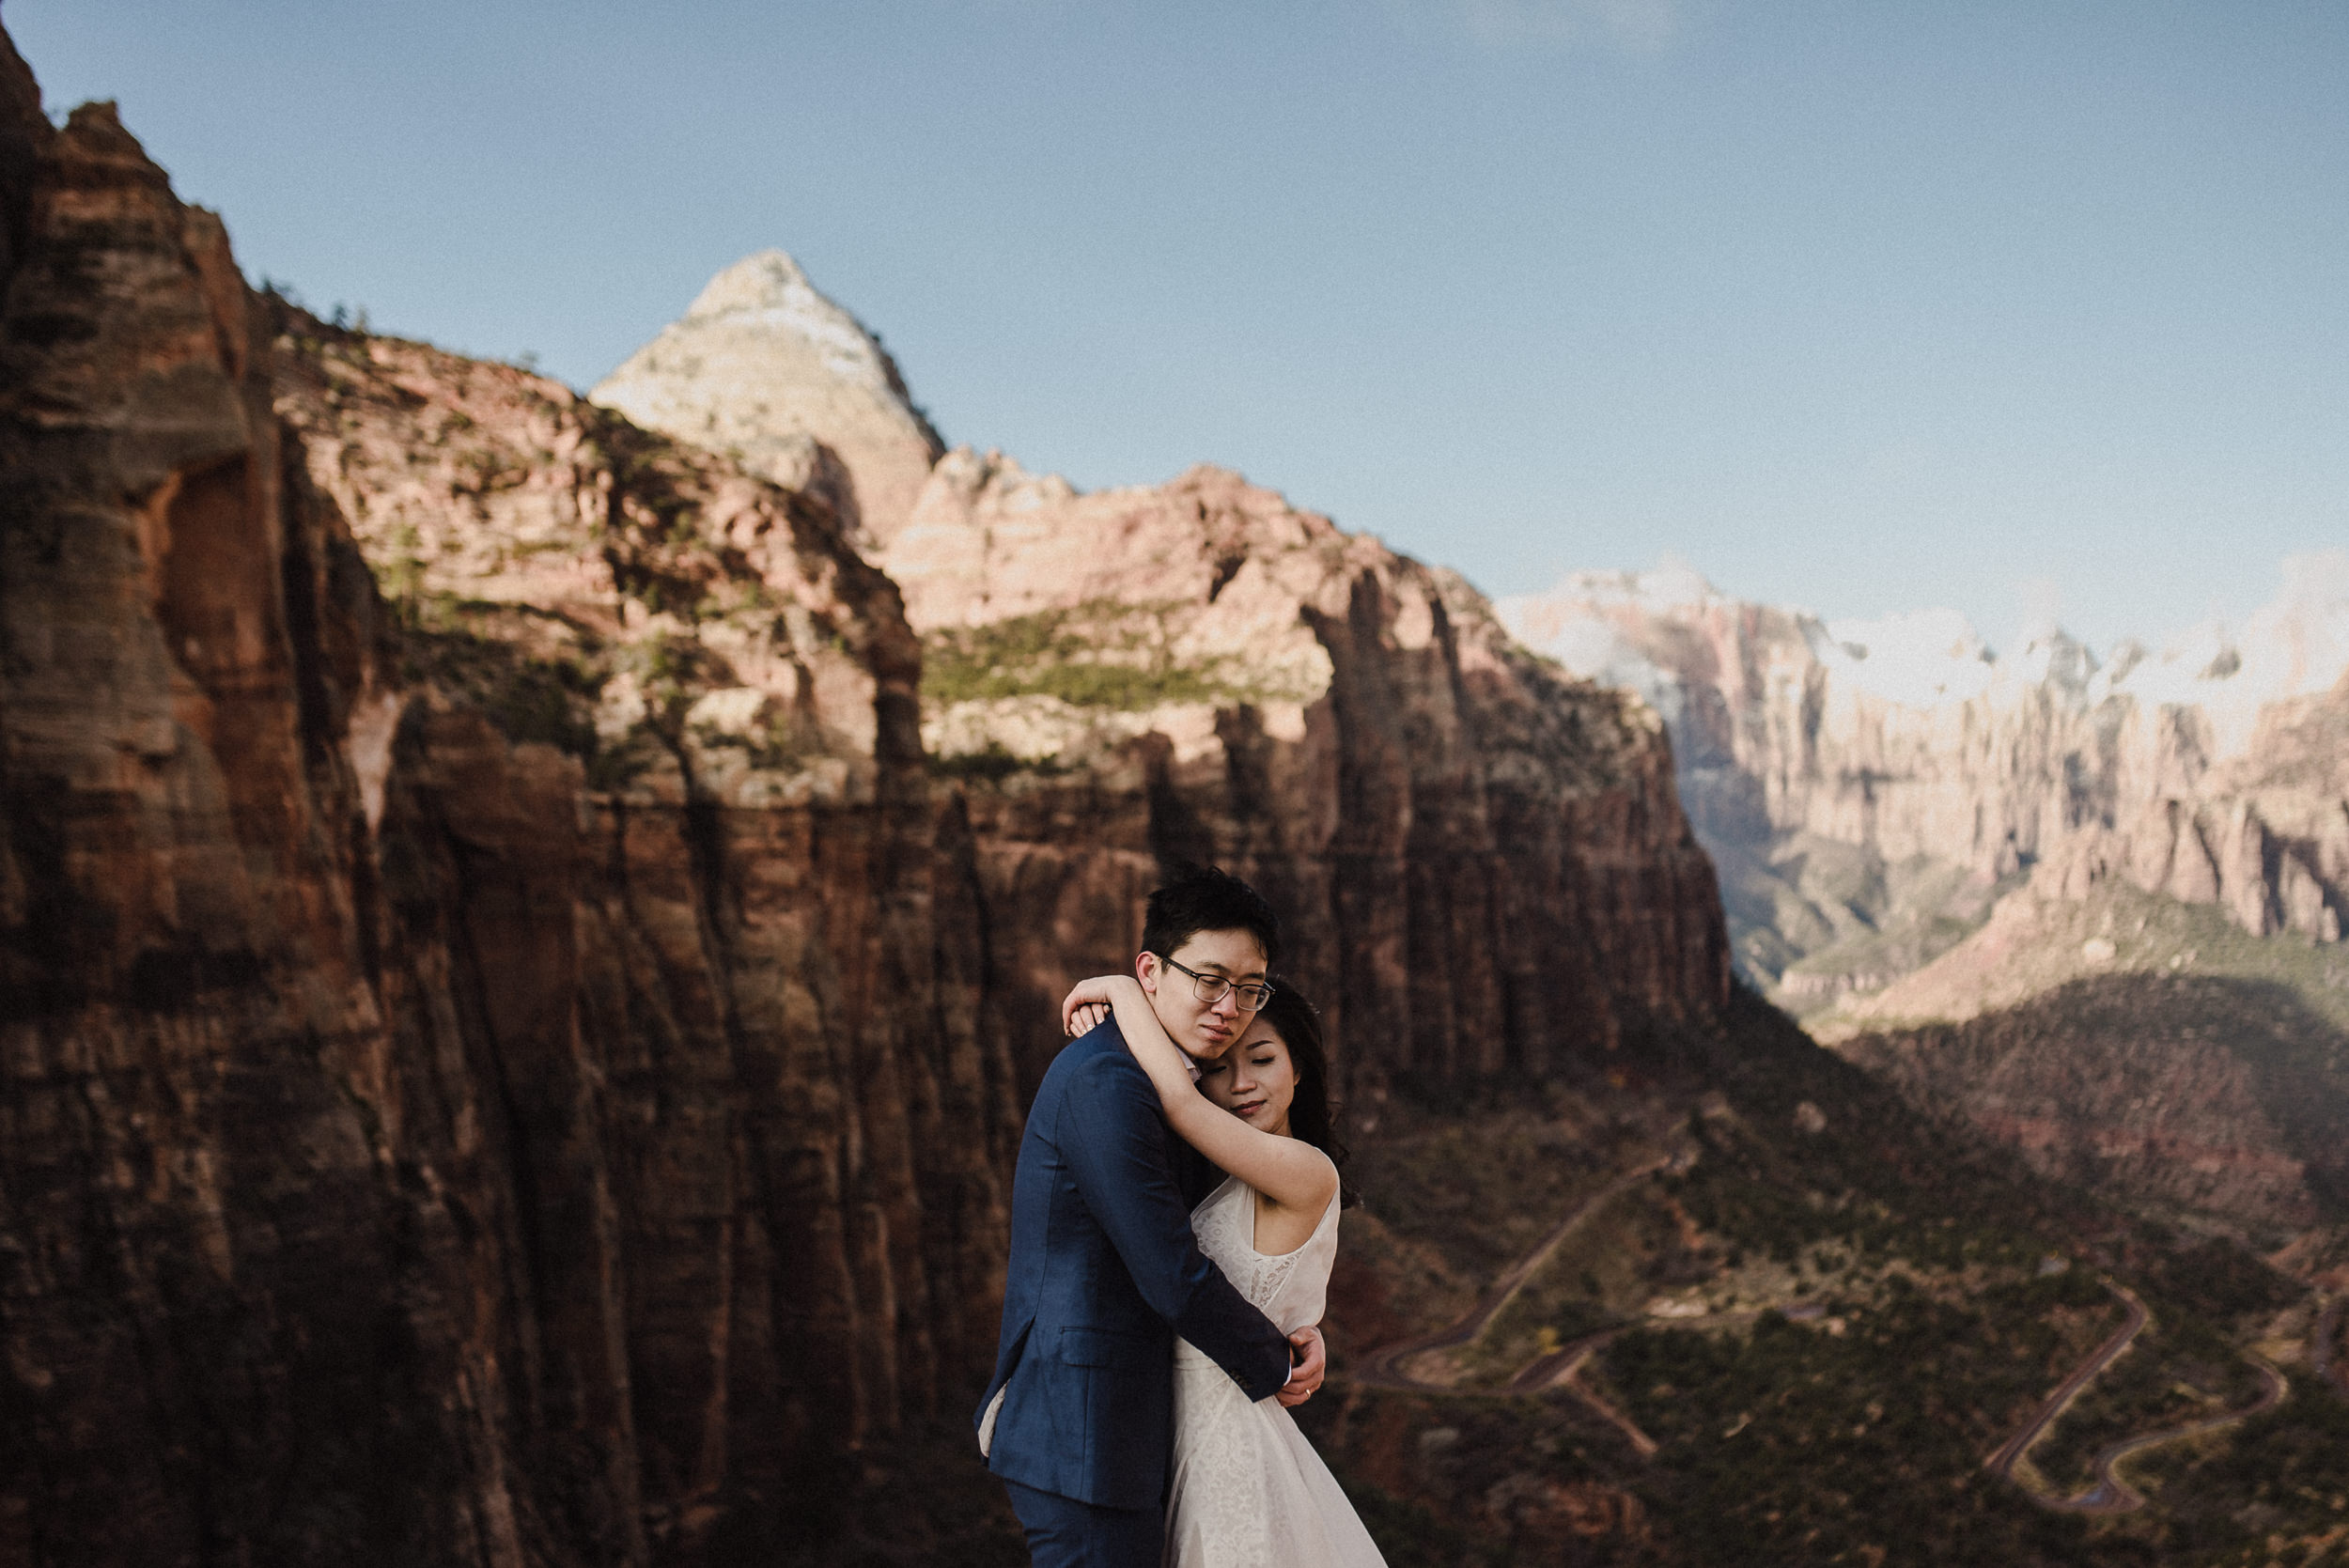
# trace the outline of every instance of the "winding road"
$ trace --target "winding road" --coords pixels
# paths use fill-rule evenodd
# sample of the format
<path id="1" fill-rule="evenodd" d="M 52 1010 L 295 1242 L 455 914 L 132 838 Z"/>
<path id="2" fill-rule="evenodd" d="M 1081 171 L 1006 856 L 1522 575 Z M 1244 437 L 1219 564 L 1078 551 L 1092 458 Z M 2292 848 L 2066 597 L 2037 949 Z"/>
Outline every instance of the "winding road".
<path id="1" fill-rule="evenodd" d="M 2123 1461 L 2152 1448 L 2208 1434 L 2269 1409 L 2285 1398 L 2290 1386 L 2281 1372 L 2254 1353 L 2249 1358 L 2261 1373 L 2264 1388 L 2257 1400 L 2240 1408 L 2116 1441 L 2099 1451 L 2092 1461 L 2093 1485 L 2077 1495 L 2058 1498 L 2018 1481 L 2028 1495 L 2046 1507 L 2064 1512 L 2098 1514 L 2128 1513 L 2145 1506 L 2146 1498 L 2117 1473 Z M 2107 1287 L 2128 1308 L 2125 1322 L 2060 1384 L 2030 1420 L 1988 1459 L 1985 1467 L 2002 1479 L 2015 1481 L 2014 1467 L 2038 1443 L 2092 1380 L 2127 1349 L 2152 1318 L 2141 1301 L 2123 1286 L 2107 1281 Z"/>
<path id="2" fill-rule="evenodd" d="M 2212 1432 L 2249 1418 L 2278 1405 L 2289 1390 L 2288 1381 L 2275 1366 L 2255 1355 L 2250 1358 L 2262 1374 L 2265 1386 L 2260 1397 L 2250 1405 L 2188 1423 L 2118 1441 L 2098 1452 L 2092 1464 L 2096 1483 L 2086 1492 L 2066 1499 L 2041 1499 L 2068 1513 L 2114 1514 L 2133 1511 L 2145 1505 L 2146 1498 L 2118 1475 L 2116 1467 L 2123 1460 L 2148 1449 Z"/>
<path id="3" fill-rule="evenodd" d="M 2151 1315 L 2136 1295 L 2108 1281 L 2107 1286 L 2128 1309 L 2124 1323 L 2063 1380 L 2037 1410 L 2028 1423 L 1989 1457 L 1985 1467 L 2002 1479 L 2013 1480 L 2013 1467 L 2035 1445 L 2092 1378 L 2128 1349 Z"/>
<path id="4" fill-rule="evenodd" d="M 1626 1329 L 1619 1327 L 1589 1335 L 1535 1359 L 1515 1376 L 1504 1390 L 1510 1394 L 1524 1395 L 1560 1389 L 1569 1393 L 1612 1425 L 1642 1458 L 1653 1456 L 1659 1445 L 1609 1400 L 1580 1381 L 1580 1374 L 1591 1358 Z"/>
<path id="5" fill-rule="evenodd" d="M 1616 1429 L 1641 1458 L 1653 1456 L 1659 1445 L 1611 1402 L 1581 1381 L 1580 1374 L 1598 1352 L 1635 1325 L 1623 1325 L 1579 1338 L 1531 1360 L 1501 1389 L 1461 1389 L 1415 1377 L 1406 1368 L 1412 1359 L 1425 1353 L 1469 1343 L 1480 1336 L 1573 1233 L 1601 1207 L 1661 1169 L 1685 1169 L 1692 1155 L 1687 1150 L 1656 1158 L 1619 1176 L 1578 1206 L 1530 1252 L 1502 1276 L 1466 1315 L 1438 1332 L 1389 1344 L 1364 1354 L 1350 1374 L 1358 1384 L 1392 1390 L 1471 1398 L 1526 1397 L 1557 1390 L 1571 1395 Z M 1690 1327 L 1756 1320 L 1768 1309 L 1750 1309 L 1672 1320 L 1672 1327 Z M 1821 1310 L 1812 1304 L 1797 1303 L 1780 1311 Z"/>
<path id="6" fill-rule="evenodd" d="M 1553 1391 L 1568 1392 L 1619 1431 L 1641 1458 L 1652 1456 L 1659 1446 L 1622 1411 L 1579 1380 L 1590 1360 L 1630 1325 L 1592 1333 L 1533 1358 L 1500 1390 L 1466 1389 L 1416 1377 L 1406 1368 L 1418 1356 L 1470 1343 L 1481 1335 L 1577 1230 L 1596 1211 L 1658 1171 L 1679 1164 L 1686 1155 L 1662 1156 L 1622 1174 L 1580 1203 L 1492 1286 L 1467 1313 L 1441 1330 L 1369 1350 L 1351 1369 L 1351 1380 L 1363 1387 L 1459 1397 L 1521 1397 Z M 2289 1381 L 2270 1361 L 2251 1354 L 2264 1384 L 2260 1397 L 2247 1406 L 2110 1443 L 2092 1459 L 2093 1485 L 2074 1497 L 2057 1498 L 2017 1480 L 2033 1500 L 2057 1511 L 2096 1514 L 2128 1513 L 2145 1506 L 2146 1498 L 2118 1474 L 2118 1467 L 2141 1452 L 2220 1430 L 2275 1406 L 2289 1393 Z M 2092 1380 L 2130 1348 L 2153 1317 L 2141 1300 L 2125 1287 L 2108 1280 L 2105 1286 L 2125 1308 L 2124 1322 L 2061 1382 L 2021 1428 L 1985 1460 L 1985 1468 L 2001 1479 L 2015 1482 L 2014 1468 L 2039 1443 Z M 2311 1358 L 2315 1374 L 2349 1393 L 2349 1365 L 2337 1364 L 2332 1346 L 2349 1296 L 2330 1302 L 2318 1321 Z M 1705 1314 L 1706 1323 L 1760 1316 L 1758 1312 Z"/>
<path id="7" fill-rule="evenodd" d="M 1405 1363 L 1424 1353 L 1464 1344 L 1479 1336 L 1575 1231 L 1599 1208 L 1672 1162 L 1672 1157 L 1660 1157 L 1620 1176 L 1582 1203 L 1521 1260 L 1502 1275 L 1469 1312 L 1450 1326 L 1432 1334 L 1386 1345 L 1366 1353 L 1352 1371 L 1353 1379 L 1367 1386 L 1406 1391 L 1454 1393 L 1464 1391 L 1415 1378 L 1403 1370 Z M 1572 1346 L 1542 1360 L 1551 1361 L 1576 1348 Z M 1508 1391 L 1517 1391 L 1525 1374 L 1520 1374 Z M 1588 1341 L 1577 1341 L 1576 1346 L 1587 1346 Z"/>
<path id="8" fill-rule="evenodd" d="M 1465 1344 L 1476 1339 L 1583 1222 L 1601 1207 L 1657 1172 L 1685 1159 L 1683 1154 L 1660 1157 L 1618 1177 L 1579 1204 L 1530 1252 L 1503 1275 L 1466 1315 L 1433 1334 L 1399 1342 L 1367 1352 L 1351 1371 L 1352 1378 L 1361 1385 L 1394 1390 L 1458 1396 L 1510 1397 L 1557 1390 L 1571 1394 L 1618 1430 L 1642 1458 L 1655 1453 L 1657 1444 L 1610 1402 L 1580 1382 L 1579 1374 L 1591 1357 L 1624 1329 L 1616 1328 L 1586 1336 L 1534 1359 L 1500 1390 L 1462 1389 L 1416 1378 L 1405 1370 L 1408 1363 L 1424 1353 Z"/>

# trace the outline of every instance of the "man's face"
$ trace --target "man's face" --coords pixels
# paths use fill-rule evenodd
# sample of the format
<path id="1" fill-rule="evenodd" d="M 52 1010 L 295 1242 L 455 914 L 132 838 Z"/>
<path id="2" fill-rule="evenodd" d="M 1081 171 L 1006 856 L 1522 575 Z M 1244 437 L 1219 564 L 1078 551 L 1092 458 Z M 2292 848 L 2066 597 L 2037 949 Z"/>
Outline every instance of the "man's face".
<path id="1" fill-rule="evenodd" d="M 1156 954 L 1144 953 L 1137 957 L 1136 975 L 1151 1001 L 1154 1013 L 1178 1048 L 1196 1060 L 1214 1061 L 1227 1052 L 1254 1016 L 1242 1008 L 1237 992 L 1229 990 L 1214 1002 L 1200 1001 L 1192 976 L 1161 962 Z M 1226 982 L 1262 983 L 1267 977 L 1267 958 L 1254 934 L 1242 928 L 1196 932 L 1170 955 L 1176 966 Z"/>

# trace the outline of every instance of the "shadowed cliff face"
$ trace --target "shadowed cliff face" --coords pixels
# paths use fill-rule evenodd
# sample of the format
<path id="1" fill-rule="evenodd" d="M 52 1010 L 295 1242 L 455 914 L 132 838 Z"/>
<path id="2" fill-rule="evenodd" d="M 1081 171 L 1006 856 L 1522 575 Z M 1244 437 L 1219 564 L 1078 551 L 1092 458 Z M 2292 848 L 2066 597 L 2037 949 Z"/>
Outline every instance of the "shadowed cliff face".
<path id="1" fill-rule="evenodd" d="M 770 1532 L 807 1471 L 957 1388 L 991 1342 L 1003 1229 L 994 1173 L 1017 1127 L 1008 1078 L 975 1033 L 976 917 L 951 851 L 935 864 L 914 707 L 918 653 L 889 583 L 856 557 L 823 507 L 673 448 L 521 374 L 321 330 L 247 294 L 215 219 L 185 208 L 105 107 L 52 131 L 28 75 L 8 55 L 0 194 L 7 206 L 0 699 L 0 1318 L 8 1334 L 0 1537 L 11 1560 L 146 1563 L 208 1560 L 642 1561 L 695 1556 L 716 1524 Z M 413 544 L 387 607 L 345 521 Z"/>
<path id="2" fill-rule="evenodd" d="M 85 107 L 60 133 L 41 119 L 31 77 L 5 53 L 6 305 L 0 308 L 0 466 L 9 487 L 0 550 L 0 1319 L 7 1336 L 0 1551 L 16 1561 L 161 1562 L 315 1557 L 330 1542 L 380 1557 L 520 1562 L 526 1508 L 495 1463 L 509 1385 L 474 1312 L 471 1250 L 514 1227 L 490 1189 L 458 1195 L 438 1155 L 482 1110 L 472 1081 L 444 1059 L 398 1064 L 365 874 L 358 790 L 338 742 L 376 656 L 366 574 L 303 479 L 269 409 L 266 335 L 213 218 L 180 207 L 107 106 Z M 431 1127 L 399 1125 L 394 1072 L 435 1110 Z"/>
<path id="3" fill-rule="evenodd" d="M 996 1177 L 1018 1129 L 1008 1074 L 974 1031 L 978 927 L 953 845 L 937 863 L 916 721 L 918 655 L 892 585 L 844 544 L 835 515 L 708 457 L 650 436 L 536 378 L 414 345 L 344 334 L 288 312 L 277 364 L 278 405 L 398 599 L 406 691 L 386 780 L 381 841 L 414 857 L 400 909 L 422 950 L 449 950 L 459 990 L 475 986 L 506 1094 L 547 1120 L 549 1171 L 528 1180 L 570 1229 L 544 1246 L 568 1269 L 607 1250 L 630 1294 L 582 1333 L 625 1331 L 636 1421 L 676 1529 L 780 1477 L 797 1453 L 856 1440 L 935 1402 L 991 1343 L 1004 1224 Z M 596 1299 L 594 1270 L 555 1303 Z"/>

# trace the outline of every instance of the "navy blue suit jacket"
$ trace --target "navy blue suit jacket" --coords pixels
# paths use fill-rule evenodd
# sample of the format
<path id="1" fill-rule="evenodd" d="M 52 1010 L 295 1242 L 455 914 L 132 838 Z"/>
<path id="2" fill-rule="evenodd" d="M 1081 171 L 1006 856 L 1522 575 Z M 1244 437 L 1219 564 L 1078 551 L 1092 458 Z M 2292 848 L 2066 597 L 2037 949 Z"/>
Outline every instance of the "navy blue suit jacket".
<path id="1" fill-rule="evenodd" d="M 1160 1505 L 1171 1444 L 1173 1341 L 1178 1334 L 1220 1363 L 1254 1401 L 1279 1391 L 1291 1365 L 1285 1337 L 1199 1251 L 1156 1090 L 1128 1050 L 1112 1018 L 1061 1050 L 1043 1079 L 1027 1119 L 1014 1183 L 1009 1268 L 996 1368 L 979 1409 L 980 1422 L 999 1389 L 1004 1392 L 988 1452 L 988 1468 L 1008 1481 L 1100 1507 L 1153 1510 Z"/>

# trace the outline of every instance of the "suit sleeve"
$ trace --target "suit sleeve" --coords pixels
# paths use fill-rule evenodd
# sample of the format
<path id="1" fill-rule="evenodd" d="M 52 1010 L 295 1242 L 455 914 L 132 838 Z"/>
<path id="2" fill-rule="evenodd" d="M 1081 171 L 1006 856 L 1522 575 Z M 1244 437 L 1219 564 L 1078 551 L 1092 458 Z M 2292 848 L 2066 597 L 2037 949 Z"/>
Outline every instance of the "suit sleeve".
<path id="1" fill-rule="evenodd" d="M 1157 1096 L 1145 1075 L 1122 1052 L 1087 1063 L 1062 1101 L 1057 1140 L 1072 1177 L 1146 1302 L 1182 1337 L 1221 1365 L 1253 1401 L 1276 1393 L 1287 1380 L 1290 1363 L 1286 1340 L 1273 1324 L 1249 1303 L 1200 1250 L 1168 1159 Z"/>
<path id="2" fill-rule="evenodd" d="M 1175 1178 L 1178 1190 L 1187 1209 L 1193 1208 L 1224 1180 L 1226 1173 L 1170 1130 L 1166 1139 L 1170 1163 Z"/>

